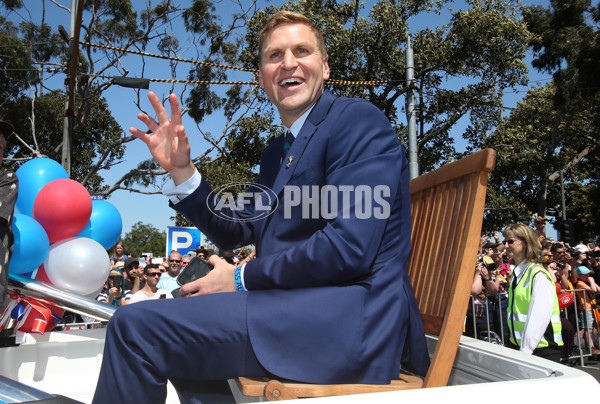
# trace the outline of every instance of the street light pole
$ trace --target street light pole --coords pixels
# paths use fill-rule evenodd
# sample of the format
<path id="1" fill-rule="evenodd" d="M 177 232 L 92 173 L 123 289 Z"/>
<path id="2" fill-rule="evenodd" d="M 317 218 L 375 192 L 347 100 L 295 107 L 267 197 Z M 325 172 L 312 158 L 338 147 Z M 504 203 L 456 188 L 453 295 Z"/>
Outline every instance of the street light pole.
<path id="1" fill-rule="evenodd" d="M 65 103 L 64 118 L 62 151 L 61 162 L 69 177 L 71 176 L 71 148 L 75 114 L 74 111 L 74 93 L 76 81 L 77 64 L 78 56 L 78 48 L 82 16 L 83 4 L 83 0 L 71 0 L 71 13 L 69 39 L 69 59 L 70 63 L 68 71 L 67 96 Z"/>
<path id="2" fill-rule="evenodd" d="M 417 141 L 415 97 L 414 92 L 414 58 L 410 38 L 407 34 L 406 65 L 406 82 L 408 90 L 406 97 L 406 112 L 408 124 L 408 146 L 409 176 L 411 180 L 419 176 Z"/>

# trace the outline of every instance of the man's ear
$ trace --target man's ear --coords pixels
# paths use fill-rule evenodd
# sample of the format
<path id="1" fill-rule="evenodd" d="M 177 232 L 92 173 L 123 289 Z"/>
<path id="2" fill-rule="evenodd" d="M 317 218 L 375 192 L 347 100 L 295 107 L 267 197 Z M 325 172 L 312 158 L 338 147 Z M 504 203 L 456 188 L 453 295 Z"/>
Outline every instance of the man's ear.
<path id="1" fill-rule="evenodd" d="M 260 68 L 259 69 L 258 77 L 259 81 L 259 84 L 260 88 L 264 89 L 264 85 L 262 75 Z"/>
<path id="2" fill-rule="evenodd" d="M 329 79 L 330 75 L 330 69 L 328 63 L 328 55 L 324 55 L 326 56 L 323 59 L 323 78 L 325 81 Z"/>

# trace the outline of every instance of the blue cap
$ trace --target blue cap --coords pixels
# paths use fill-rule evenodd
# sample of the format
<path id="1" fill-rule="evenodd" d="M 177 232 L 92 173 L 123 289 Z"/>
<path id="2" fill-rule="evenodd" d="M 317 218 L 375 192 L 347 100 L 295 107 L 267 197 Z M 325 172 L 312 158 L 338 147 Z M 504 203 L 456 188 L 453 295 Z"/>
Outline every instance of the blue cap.
<path id="1" fill-rule="evenodd" d="M 586 275 L 590 273 L 590 270 L 585 266 L 578 266 L 576 270 L 578 275 Z"/>

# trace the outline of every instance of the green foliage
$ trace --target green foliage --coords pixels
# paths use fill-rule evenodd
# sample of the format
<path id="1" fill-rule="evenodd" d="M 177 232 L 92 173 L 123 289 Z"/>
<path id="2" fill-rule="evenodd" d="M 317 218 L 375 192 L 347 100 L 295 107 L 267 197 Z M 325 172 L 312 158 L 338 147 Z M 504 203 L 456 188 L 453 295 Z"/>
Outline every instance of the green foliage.
<path id="1" fill-rule="evenodd" d="M 0 114 L 7 116 L 18 130 L 19 136 L 30 146 L 37 145 L 38 154 L 60 161 L 61 149 L 56 147 L 62 142 L 64 121 L 62 114 L 65 97 L 63 91 L 55 90 L 44 94 L 33 100 L 29 96 L 24 95 L 0 109 Z M 101 192 L 104 188 L 103 179 L 95 172 L 84 182 L 97 158 L 108 148 L 109 144 L 121 137 L 122 129 L 109 112 L 105 99 L 96 96 L 89 99 L 90 111 L 88 118 L 82 126 L 73 134 L 72 149 L 72 163 L 71 178 L 84 184 L 90 192 Z M 13 158 L 21 158 L 26 159 L 14 161 L 9 167 L 15 170 L 31 155 L 31 149 L 19 143 L 11 142 L 8 151 Z M 105 168 L 122 158 L 123 147 L 111 148 L 108 157 L 105 161 Z M 32 125 L 31 116 L 35 116 L 35 129 Z"/>
<path id="2" fill-rule="evenodd" d="M 600 83 L 597 71 L 600 64 L 600 33 L 598 29 L 598 22 L 600 18 L 600 5 L 592 6 L 590 0 L 551 0 L 551 8 L 532 7 L 525 10 L 524 16 L 529 28 L 536 36 L 532 44 L 536 57 L 533 62 L 534 67 L 552 74 L 557 87 L 555 101 L 564 108 L 576 109 L 586 98 L 597 95 Z"/>
<path id="3" fill-rule="evenodd" d="M 166 256 L 166 233 L 149 224 L 144 224 L 140 221 L 133 225 L 130 232 L 126 233 L 123 239 L 126 253 L 132 257 L 141 257 L 141 254 L 151 252 L 153 256 L 158 257 Z"/>
<path id="4" fill-rule="evenodd" d="M 590 114 L 586 109 L 575 115 L 565 115 L 554 103 L 556 86 L 549 84 L 543 87 L 532 89 L 518 106 L 486 140 L 486 147 L 492 147 L 499 153 L 495 170 L 491 173 L 488 190 L 487 212 L 484 221 L 484 229 L 499 229 L 512 222 L 519 221 L 528 223 L 533 215 L 549 216 L 548 208 L 560 212 L 562 208 L 559 171 L 563 169 L 567 218 L 575 219 L 577 234 L 587 239 L 597 235 L 596 222 L 593 218 L 599 207 L 597 201 L 589 198 L 598 193 L 598 151 L 593 151 L 576 164 L 571 164 L 588 142 L 588 135 Z"/>
<path id="5" fill-rule="evenodd" d="M 414 88 L 419 98 L 419 164 L 422 172 L 430 171 L 444 162 L 458 157 L 450 131 L 460 118 L 465 117 L 471 122 L 463 135 L 470 145 L 468 151 L 479 149 L 488 133 L 498 124 L 502 110 L 502 91 L 526 83 L 526 67 L 523 59 L 531 37 L 520 17 L 520 10 L 516 2 L 505 0 L 472 0 L 466 10 L 453 12 L 448 24 L 437 27 L 426 28 L 411 34 L 416 62 Z M 328 86 L 337 95 L 367 98 L 384 112 L 396 128 L 400 138 L 406 145 L 407 131 L 400 103 L 407 91 L 405 57 L 406 41 L 411 19 L 426 13 L 438 13 L 452 2 L 446 1 L 403 0 L 399 1 L 382 0 L 373 5 L 366 19 L 362 4 L 358 2 L 310 1 L 291 1 L 280 7 L 272 6 L 257 13 L 248 23 L 247 44 L 240 57 L 246 67 L 257 68 L 258 32 L 270 14 L 280 9 L 288 9 L 302 12 L 310 18 L 323 30 L 328 51 L 332 79 L 353 80 L 388 80 L 387 84 L 378 87 L 370 86 Z"/>
<path id="6" fill-rule="evenodd" d="M 0 44 L 2 44 L 0 55 L 0 107 L 16 97 L 28 87 L 29 83 L 37 83 L 37 72 L 33 69 L 31 48 L 24 45 L 22 40 L 16 36 L 18 29 L 10 22 L 0 15 Z"/>
<path id="7" fill-rule="evenodd" d="M 530 129 L 526 130 L 535 139 L 525 139 L 529 148 L 538 151 L 537 159 L 524 154 L 513 159 L 527 159 L 527 169 L 546 166 L 546 170 L 537 169 L 538 181 L 535 188 L 537 200 L 528 199 L 528 210 L 544 214 L 547 207 L 562 209 L 556 173 L 561 169 L 564 175 L 567 218 L 574 221 L 577 238 L 591 239 L 599 235 L 597 222 L 594 218 L 599 210 L 597 197 L 600 192 L 598 168 L 600 161 L 600 140 L 597 134 L 600 127 L 600 82 L 597 71 L 600 61 L 600 33 L 598 29 L 600 18 L 600 4 L 592 5 L 589 0 L 551 0 L 548 9 L 540 6 L 525 8 L 523 15 L 529 29 L 533 33 L 531 44 L 534 51 L 533 65 L 539 70 L 553 74 L 553 86 L 543 95 L 544 107 L 535 109 L 528 114 L 533 117 L 535 113 L 541 116 L 531 119 Z M 541 123 L 537 120 L 543 118 L 546 122 Z"/>

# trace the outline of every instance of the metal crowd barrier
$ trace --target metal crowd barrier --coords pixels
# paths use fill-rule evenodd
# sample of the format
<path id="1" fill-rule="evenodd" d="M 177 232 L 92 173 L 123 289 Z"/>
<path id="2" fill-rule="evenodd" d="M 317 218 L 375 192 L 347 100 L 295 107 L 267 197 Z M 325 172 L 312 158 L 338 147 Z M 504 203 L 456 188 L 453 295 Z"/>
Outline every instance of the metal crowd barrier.
<path id="1" fill-rule="evenodd" d="M 477 319 L 475 315 L 472 316 L 474 335 L 475 339 L 487 340 L 489 342 L 496 341 L 498 337 L 502 345 L 506 345 L 504 338 L 504 326 L 502 306 L 502 299 L 508 299 L 508 292 L 497 293 L 498 305 L 500 336 L 492 329 L 490 319 L 490 307 L 491 303 L 487 297 L 486 302 L 482 305 L 485 309 L 486 325 L 486 329 L 479 334 L 477 331 Z M 561 292 L 571 292 L 575 298 L 573 303 L 575 312 L 575 339 L 578 355 L 569 354 L 569 359 L 574 359 L 578 358 L 581 366 L 584 366 L 585 360 L 583 359 L 592 355 L 591 347 L 592 345 L 592 333 L 587 332 L 587 348 L 583 347 L 581 333 L 585 324 L 580 324 L 577 305 L 577 296 L 575 292 L 585 292 L 585 289 L 568 289 Z M 476 304 L 473 296 L 470 296 L 470 303 L 472 310 L 472 314 L 476 313 Z M 560 310 L 564 314 L 566 319 L 569 320 L 569 310 L 571 306 Z M 587 294 L 583 293 L 584 301 L 584 307 L 587 303 Z M 590 329 L 594 329 L 594 324 L 592 324 Z M 481 335 L 485 336 L 482 339 Z"/>

